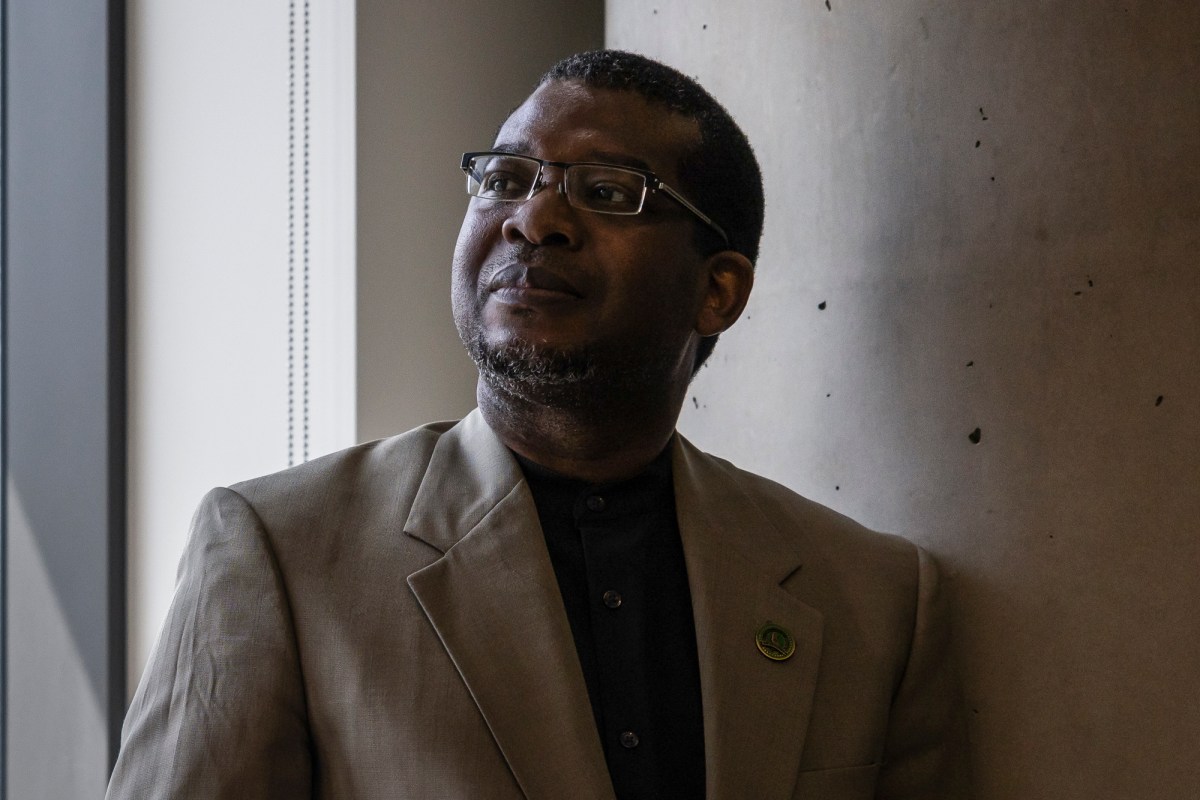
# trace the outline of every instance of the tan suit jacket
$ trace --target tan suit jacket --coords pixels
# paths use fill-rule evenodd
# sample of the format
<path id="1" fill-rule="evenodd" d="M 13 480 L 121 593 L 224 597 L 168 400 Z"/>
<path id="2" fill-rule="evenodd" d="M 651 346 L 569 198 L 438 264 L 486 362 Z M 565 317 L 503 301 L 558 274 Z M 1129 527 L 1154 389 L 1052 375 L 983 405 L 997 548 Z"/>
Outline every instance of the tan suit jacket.
<path id="1" fill-rule="evenodd" d="M 441 422 L 206 495 L 194 520 L 172 608 L 126 719 L 121 752 L 109 790 L 109 800 L 240 798 L 461 798 L 473 800 L 612 800 L 613 793 L 570 632 L 529 489 L 511 455 L 475 411 L 458 425 Z M 672 445 L 678 516 L 693 602 L 700 667 L 709 799 L 948 798 L 962 796 L 956 688 L 944 657 L 946 626 L 934 565 L 920 549 L 900 538 L 874 533 L 777 485 L 698 451 L 678 435 Z M 778 663 L 758 653 L 754 633 L 767 620 L 789 628 L 799 644 L 793 657 Z"/>

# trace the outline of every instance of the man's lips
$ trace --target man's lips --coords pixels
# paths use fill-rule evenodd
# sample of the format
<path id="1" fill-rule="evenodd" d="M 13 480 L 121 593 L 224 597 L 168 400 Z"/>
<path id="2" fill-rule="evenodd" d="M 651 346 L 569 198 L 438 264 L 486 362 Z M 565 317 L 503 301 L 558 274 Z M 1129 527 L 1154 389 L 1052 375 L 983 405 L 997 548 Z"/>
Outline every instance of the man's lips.
<path id="1" fill-rule="evenodd" d="M 487 281 L 487 291 L 502 301 L 515 302 L 558 301 L 581 298 L 582 294 L 573 283 L 551 270 L 543 267 L 518 264 L 513 264 L 500 269 Z"/>

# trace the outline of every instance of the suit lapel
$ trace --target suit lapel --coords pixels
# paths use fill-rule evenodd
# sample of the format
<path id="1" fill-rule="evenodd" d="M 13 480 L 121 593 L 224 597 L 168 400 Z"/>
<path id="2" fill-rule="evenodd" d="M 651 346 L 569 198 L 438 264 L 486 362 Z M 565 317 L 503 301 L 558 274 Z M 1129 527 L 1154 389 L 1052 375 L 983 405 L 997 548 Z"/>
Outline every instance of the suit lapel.
<path id="1" fill-rule="evenodd" d="M 678 516 L 692 598 L 700 666 L 705 736 L 707 797 L 712 800 L 753 797 L 757 800 L 792 797 L 816 684 L 821 646 L 822 615 L 781 587 L 780 583 L 801 568 L 797 551 L 734 481 L 726 464 L 701 453 L 677 435 L 673 459 Z M 797 643 L 795 654 L 786 661 L 772 661 L 759 652 L 755 643 L 756 630 L 768 621 L 790 630 Z"/>
<path id="2" fill-rule="evenodd" d="M 531 800 L 552 800 L 563 797 L 612 800 L 613 793 L 573 641 L 531 496 L 514 459 L 475 412 L 439 440 L 404 531 L 443 552 L 443 558 L 408 577 L 409 584 L 472 695 L 524 793 Z"/>
<path id="3" fill-rule="evenodd" d="M 475 411 L 440 438 L 404 530 L 442 552 L 444 557 L 409 577 L 409 584 L 473 697 L 524 793 L 531 800 L 550 800 L 568 795 L 583 800 L 613 800 L 613 793 L 569 627 L 531 497 L 516 462 Z M 779 585 L 801 567 L 798 551 L 739 487 L 724 463 L 705 455 L 677 435 L 673 462 L 678 516 L 692 598 L 700 666 L 709 800 L 789 798 L 795 784 L 816 682 L 821 646 L 822 615 Z M 755 631 L 767 621 L 787 627 L 798 643 L 795 654 L 784 662 L 769 661 L 755 646 Z"/>

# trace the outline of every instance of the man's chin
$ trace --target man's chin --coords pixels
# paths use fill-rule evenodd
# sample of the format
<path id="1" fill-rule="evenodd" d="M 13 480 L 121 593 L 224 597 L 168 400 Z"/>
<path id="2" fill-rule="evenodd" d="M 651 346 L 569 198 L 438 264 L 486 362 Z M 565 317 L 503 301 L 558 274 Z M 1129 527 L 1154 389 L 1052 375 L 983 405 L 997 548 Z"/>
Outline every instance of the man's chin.
<path id="1" fill-rule="evenodd" d="M 596 376 L 596 366 L 594 360 L 586 350 L 554 348 L 517 338 L 500 343 L 488 342 L 483 335 L 476 335 L 466 342 L 469 354 L 475 362 L 483 379 L 495 388 L 521 395 L 536 394 L 546 390 L 559 390 L 582 386 Z"/>

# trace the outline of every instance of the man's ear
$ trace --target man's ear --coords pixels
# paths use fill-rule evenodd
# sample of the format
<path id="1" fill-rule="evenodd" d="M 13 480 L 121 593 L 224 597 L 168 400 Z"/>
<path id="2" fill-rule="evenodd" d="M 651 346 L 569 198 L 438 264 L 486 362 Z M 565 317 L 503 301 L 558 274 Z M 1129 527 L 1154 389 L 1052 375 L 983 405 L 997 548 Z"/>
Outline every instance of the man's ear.
<path id="1" fill-rule="evenodd" d="M 749 297 L 754 279 L 754 266 L 741 252 L 725 250 L 711 255 L 704 264 L 708 282 L 705 291 L 702 305 L 696 317 L 695 330 L 702 337 L 712 336 L 723 332 L 733 325 L 744 309 Z"/>

